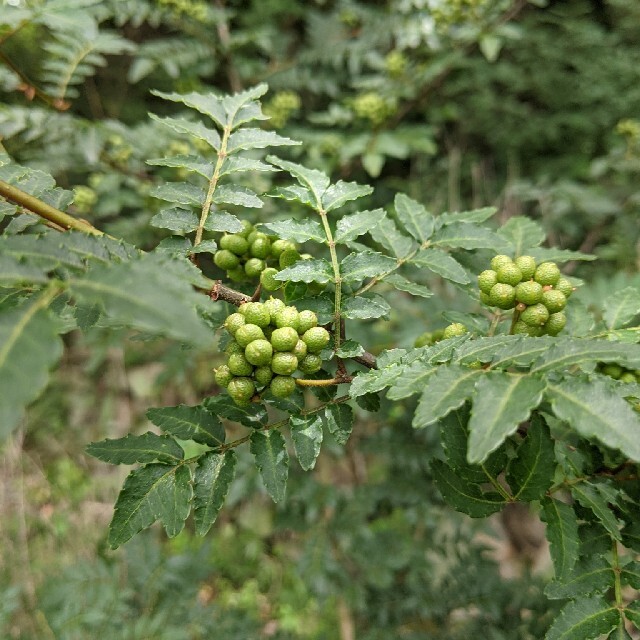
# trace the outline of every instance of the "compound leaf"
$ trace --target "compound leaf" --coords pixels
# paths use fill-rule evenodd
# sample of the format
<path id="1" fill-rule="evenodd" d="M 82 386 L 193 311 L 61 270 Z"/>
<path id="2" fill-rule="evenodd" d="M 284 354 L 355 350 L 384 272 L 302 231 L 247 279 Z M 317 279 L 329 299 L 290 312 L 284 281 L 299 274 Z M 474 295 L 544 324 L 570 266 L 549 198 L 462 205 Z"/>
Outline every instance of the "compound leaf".
<path id="1" fill-rule="evenodd" d="M 149 420 L 164 431 L 182 440 L 192 440 L 201 444 L 216 447 L 224 443 L 225 439 L 225 431 L 218 417 L 202 406 L 195 406 L 180 405 L 176 406 L 152 408 L 147 411 L 146 415 Z"/>
<path id="2" fill-rule="evenodd" d="M 337 221 L 335 240 L 338 243 L 344 243 L 371 231 L 386 217 L 386 212 L 380 208 L 378 209 L 361 211 L 350 215 L 344 216 Z"/>
<path id="3" fill-rule="evenodd" d="M 601 596 L 597 595 L 569 602 L 562 610 L 545 636 L 545 640 L 597 640 L 603 635 L 607 635 L 621 623 L 620 613 L 614 606 L 609 604 Z"/>
<path id="4" fill-rule="evenodd" d="M 184 451 L 172 437 L 166 436 L 161 436 L 151 432 L 147 432 L 141 435 L 130 435 L 117 439 L 109 439 L 89 444 L 86 449 L 87 453 L 105 462 L 113 464 L 126 464 L 158 462 L 175 465 L 183 459 Z"/>

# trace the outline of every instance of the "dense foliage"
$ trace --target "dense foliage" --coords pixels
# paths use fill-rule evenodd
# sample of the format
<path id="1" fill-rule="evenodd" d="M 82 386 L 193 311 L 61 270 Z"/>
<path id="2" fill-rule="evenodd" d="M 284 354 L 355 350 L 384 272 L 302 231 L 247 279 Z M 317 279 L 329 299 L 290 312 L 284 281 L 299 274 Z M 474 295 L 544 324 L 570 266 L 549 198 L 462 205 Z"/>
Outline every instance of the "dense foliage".
<path id="1" fill-rule="evenodd" d="M 3 0 L 0 20 L 0 301 L 0 434 L 5 442 L 7 483 L 18 491 L 16 513 L 2 533 L 21 550 L 4 583 L 0 619 L 7 637 L 247 638 L 465 638 L 480 631 L 490 638 L 633 638 L 640 626 L 640 484 L 640 276 L 637 175 L 640 170 L 640 8 L 625 2 L 446 1 L 205 3 L 199 0 Z M 104 523 L 73 535 L 92 493 L 115 507 Z M 115 372 L 125 383 L 125 417 L 114 421 Z M 66 546 L 58 561 L 32 560 L 52 539 Z M 45 496 L 25 491 L 30 469 L 47 478 Z M 80 543 L 90 559 L 72 565 L 65 558 Z M 126 478 L 103 463 L 133 466 Z"/>

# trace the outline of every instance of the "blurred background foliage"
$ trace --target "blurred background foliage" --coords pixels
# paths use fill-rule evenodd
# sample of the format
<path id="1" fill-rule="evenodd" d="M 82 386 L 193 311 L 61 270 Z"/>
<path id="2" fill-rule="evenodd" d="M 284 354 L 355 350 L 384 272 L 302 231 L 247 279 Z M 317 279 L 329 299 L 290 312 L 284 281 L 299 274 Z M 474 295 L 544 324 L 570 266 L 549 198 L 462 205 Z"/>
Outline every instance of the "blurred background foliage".
<path id="1" fill-rule="evenodd" d="M 622 0 L 412 0 L 360 1 L 216 0 L 0 0 L 0 143 L 15 161 L 53 174 L 61 186 L 77 191 L 73 212 L 114 235 L 150 249 L 163 240 L 163 232 L 147 225 L 162 204 L 148 194 L 154 184 L 177 176 L 174 169 L 149 167 L 145 159 L 189 151 L 193 142 L 177 137 L 146 116 L 170 109 L 149 90 L 234 92 L 266 80 L 271 88 L 263 103 L 271 129 L 304 142 L 290 158 L 342 178 L 375 185 L 368 208 L 386 205 L 402 190 L 437 213 L 496 204 L 499 225 L 518 214 L 541 221 L 553 246 L 595 253 L 600 260 L 564 269 L 586 283 L 577 296 L 586 307 L 620 286 L 638 285 L 640 226 L 640 4 Z M 380 413 L 360 412 L 348 446 L 327 446 L 314 473 L 292 472 L 286 503 L 275 508 L 266 497 L 247 459 L 217 524 L 203 541 L 186 530 L 170 542 L 154 528 L 115 553 L 107 550 L 104 538 L 114 499 L 124 474 L 85 456 L 87 442 L 149 428 L 143 415 L 148 406 L 196 402 L 216 391 L 211 372 L 220 356 L 191 353 L 165 341 L 130 341 L 122 331 L 67 335 L 65 361 L 44 396 L 31 410 L 22 431 L 3 449 L 0 513 L 0 636 L 22 640 L 42 638 L 194 639 L 198 638 L 461 639 L 480 632 L 489 640 L 541 638 L 555 612 L 541 591 L 550 570 L 537 517 L 512 511 L 480 525 L 444 507 L 430 480 L 427 461 L 439 447 L 437 435 L 412 429 L 410 408 L 384 400 Z M 419 303 L 396 292 L 390 322 L 361 324 L 355 336 L 372 351 L 411 344 L 420 332 L 440 328 L 477 303 L 462 290 L 431 280 L 434 297 Z M 268 200 L 252 222 L 279 216 L 284 204 Z M 31 223 L 21 216 L 5 226 L 9 234 Z M 257 191 L 267 191 L 274 177 L 255 176 Z"/>

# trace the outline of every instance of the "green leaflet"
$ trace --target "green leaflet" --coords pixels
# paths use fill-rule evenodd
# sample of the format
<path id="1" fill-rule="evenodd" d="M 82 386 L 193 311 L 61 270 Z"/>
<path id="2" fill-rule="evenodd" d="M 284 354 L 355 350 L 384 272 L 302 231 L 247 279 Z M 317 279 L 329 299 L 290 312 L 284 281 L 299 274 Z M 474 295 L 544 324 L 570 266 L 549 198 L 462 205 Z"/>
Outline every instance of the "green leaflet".
<path id="1" fill-rule="evenodd" d="M 212 452 L 206 453 L 200 457 L 194 475 L 194 521 L 197 535 L 204 536 L 215 521 L 220 510 L 225 500 L 230 486 L 235 474 L 235 468 L 237 460 L 235 452 L 231 450 L 223 454 Z"/>
<path id="2" fill-rule="evenodd" d="M 143 529 L 149 527 L 156 519 L 161 521 L 169 537 L 174 537 L 181 531 L 190 510 L 190 504 L 193 493 L 191 485 L 191 474 L 189 468 L 183 465 L 176 466 L 161 464 L 150 464 L 130 472 L 117 499 L 112 520 L 109 526 L 109 543 L 112 548 L 117 548 Z"/>
<path id="3" fill-rule="evenodd" d="M 337 443 L 341 445 L 345 445 L 352 431 L 354 417 L 352 407 L 346 404 L 333 404 L 326 407 L 324 413 L 324 421 L 329 431 L 334 437 Z"/>
<path id="4" fill-rule="evenodd" d="M 574 598 L 596 592 L 603 593 L 614 586 L 614 570 L 602 556 L 596 555 L 581 559 L 570 573 L 561 580 L 556 580 L 548 584 L 545 589 L 545 595 L 551 599 Z"/>
<path id="5" fill-rule="evenodd" d="M 591 510 L 608 532 L 617 540 L 621 540 L 621 534 L 619 528 L 619 523 L 615 515 L 609 506 L 607 498 L 599 490 L 599 486 L 590 484 L 586 482 L 571 485 L 571 492 L 575 499 L 583 506 Z"/>
<path id="6" fill-rule="evenodd" d="M 470 282 L 469 277 L 464 269 L 457 260 L 448 254 L 441 250 L 436 248 L 427 248 L 419 251 L 409 262 L 420 267 L 424 267 L 446 279 L 456 283 L 465 284 Z"/>
<path id="7" fill-rule="evenodd" d="M 541 502 L 542 510 L 542 517 L 546 524 L 546 536 L 550 544 L 550 551 L 555 570 L 556 579 L 561 580 L 569 575 L 578 557 L 580 542 L 578 531 L 577 517 L 572 507 L 565 503 L 552 498 L 546 498 Z"/>
<path id="8" fill-rule="evenodd" d="M 296 455 L 303 470 L 308 471 L 314 468 L 316 460 L 319 454 L 323 438 L 322 419 L 319 415 L 304 417 L 298 417 L 292 416 L 290 420 L 291 434 Z"/>
<path id="9" fill-rule="evenodd" d="M 291 266 L 281 270 L 274 276 L 276 280 L 308 283 L 315 282 L 324 284 L 333 280 L 333 272 L 330 264 L 325 259 L 310 259 L 308 260 L 299 260 Z"/>
<path id="10" fill-rule="evenodd" d="M 376 294 L 370 294 L 359 296 L 346 298 L 342 307 L 342 314 L 345 318 L 352 319 L 369 319 L 388 316 L 391 310 L 390 306 L 384 298 Z"/>
<path id="11" fill-rule="evenodd" d="M 288 473 L 289 456 L 287 452 L 285 440 L 280 432 L 275 430 L 255 431 L 250 435 L 250 451 L 254 455 L 256 464 L 260 472 L 264 485 L 274 502 L 281 502 L 285 496 Z"/>
<path id="12" fill-rule="evenodd" d="M 152 408 L 147 411 L 146 415 L 149 420 L 164 431 L 183 440 L 192 440 L 201 444 L 216 447 L 224 443 L 225 439 L 225 431 L 219 419 L 212 413 L 202 406 L 195 406 L 179 405 L 171 407 Z"/>
<path id="13" fill-rule="evenodd" d="M 545 640 L 597 640 L 603 635 L 609 634 L 621 622 L 620 613 L 614 606 L 610 605 L 600 596 L 591 596 L 571 602 L 565 606 L 545 636 Z"/>
<path id="14" fill-rule="evenodd" d="M 406 292 L 418 297 L 428 298 L 433 296 L 433 292 L 423 285 L 417 284 L 395 273 L 388 276 L 384 277 L 384 282 L 391 285 L 398 290 Z"/>
<path id="15" fill-rule="evenodd" d="M 351 283 L 358 282 L 366 278 L 379 276 L 387 272 L 394 270 L 396 266 L 396 260 L 380 253 L 366 250 L 358 253 L 351 253 L 342 260 L 340 268 L 342 278 L 345 283 Z"/>
<path id="16" fill-rule="evenodd" d="M 26 302 L 0 315 L 0 441 L 4 440 L 17 425 L 24 412 L 25 407 L 38 397 L 48 382 L 50 370 L 62 355 L 63 344 L 58 334 L 56 320 L 44 309 L 39 308 L 40 302 L 37 298 Z"/>
<path id="17" fill-rule="evenodd" d="M 415 246 L 415 242 L 409 237 L 399 231 L 394 221 L 387 217 L 381 220 L 377 225 L 369 230 L 371 237 L 389 251 L 399 258 L 403 258 L 409 254 Z"/>
<path id="18" fill-rule="evenodd" d="M 467 222 L 456 222 L 442 228 L 436 232 L 430 242 L 436 246 L 444 246 L 454 248 L 462 248 L 467 250 L 484 248 L 493 250 L 499 253 L 508 251 L 509 247 L 509 243 L 504 240 L 494 232 L 486 228 Z"/>
<path id="19" fill-rule="evenodd" d="M 399 221 L 406 231 L 421 244 L 425 243 L 430 238 L 433 233 L 435 225 L 435 221 L 432 215 L 422 205 L 404 194 L 400 193 L 396 195 L 394 202 L 395 210 Z"/>
<path id="20" fill-rule="evenodd" d="M 476 382 L 476 392 L 469 424 L 469 435 L 468 461 L 474 465 L 483 462 L 490 453 L 500 446 L 505 439 L 516 431 L 520 423 L 527 419 L 531 411 L 540 403 L 545 385 L 544 381 L 534 377 L 494 371 L 488 372 Z"/>
<path id="21" fill-rule="evenodd" d="M 627 287 L 621 290 L 616 291 L 606 298 L 602 304 L 603 315 L 606 325 L 610 329 L 617 329 L 623 327 L 640 313 L 640 292 L 637 287 Z"/>
<path id="22" fill-rule="evenodd" d="M 640 367 L 640 344 L 621 344 L 605 340 L 565 339 L 560 339 L 535 361 L 531 370 L 533 372 L 545 372 L 555 369 L 565 370 L 572 366 L 592 362 L 616 362 L 632 369 Z"/>
<path id="23" fill-rule="evenodd" d="M 546 235 L 544 230 L 538 222 L 522 216 L 513 216 L 497 231 L 499 235 L 511 244 L 511 250 L 510 254 L 514 257 L 520 256 L 526 254 L 529 249 L 540 245 L 544 242 Z"/>
<path id="24" fill-rule="evenodd" d="M 86 449 L 87 453 L 105 462 L 113 464 L 126 464 L 158 462 L 175 465 L 183 459 L 184 451 L 173 438 L 166 436 L 160 436 L 152 432 L 147 432 L 141 435 L 130 435 L 117 439 L 108 439 L 98 442 L 89 444 Z"/>
<path id="25" fill-rule="evenodd" d="M 371 211 L 367 210 L 344 216 L 337 221 L 335 239 L 336 243 L 344 243 L 371 231 L 386 217 L 386 212 L 380 208 Z"/>
<path id="26" fill-rule="evenodd" d="M 202 123 L 189 121 L 181 118 L 165 117 L 163 118 L 150 113 L 149 117 L 178 133 L 185 133 L 194 137 L 207 143 L 215 150 L 219 150 L 221 140 L 218 132 L 205 126 Z M 156 164 L 155 160 L 148 163 Z"/>
<path id="27" fill-rule="evenodd" d="M 340 180 L 334 184 L 329 186 L 323 194 L 321 199 L 323 209 L 328 212 L 339 208 L 347 202 L 357 199 L 370 194 L 374 191 L 370 185 L 361 185 L 354 182 L 345 182 Z"/>
<path id="28" fill-rule="evenodd" d="M 292 220 L 264 223 L 260 226 L 284 239 L 289 239 L 298 242 L 304 242 L 311 240 L 318 242 L 326 242 L 325 234 L 319 223 L 313 220 L 306 219 L 302 220 Z"/>
<path id="29" fill-rule="evenodd" d="M 311 194 L 312 199 L 309 203 L 314 209 L 319 210 L 322 208 L 322 197 L 329 186 L 330 180 L 326 174 L 320 171 L 313 169 L 309 169 L 301 165 L 283 160 L 275 156 L 270 155 L 266 158 L 268 162 L 288 172 L 299 182 L 300 186 L 307 190 Z"/>

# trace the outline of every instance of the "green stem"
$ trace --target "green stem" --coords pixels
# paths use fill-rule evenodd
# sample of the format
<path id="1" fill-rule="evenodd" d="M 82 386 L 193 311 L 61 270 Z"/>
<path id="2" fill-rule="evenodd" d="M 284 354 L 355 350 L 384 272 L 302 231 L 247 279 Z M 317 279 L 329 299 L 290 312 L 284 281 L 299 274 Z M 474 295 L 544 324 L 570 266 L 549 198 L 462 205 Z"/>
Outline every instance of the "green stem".
<path id="1" fill-rule="evenodd" d="M 218 183 L 223 162 L 227 156 L 226 150 L 231 131 L 231 126 L 227 125 L 224 129 L 216 163 L 212 177 L 210 181 L 206 197 L 202 208 L 201 215 L 194 242 L 194 246 L 199 245 L 202 239 L 204 229 L 210 210 L 214 193 Z"/>
<path id="2" fill-rule="evenodd" d="M 615 539 L 612 539 L 612 554 L 613 560 L 614 582 L 614 588 L 616 607 L 621 611 L 624 607 L 622 596 L 621 580 L 620 576 L 621 572 L 617 542 Z"/>
<path id="3" fill-rule="evenodd" d="M 104 235 L 102 231 L 98 230 L 89 223 L 83 220 L 80 220 L 51 206 L 43 201 L 27 193 L 12 185 L 0 180 L 0 196 L 14 203 L 67 230 L 73 229 L 94 235 Z"/>
<path id="4" fill-rule="evenodd" d="M 334 317 L 334 342 L 335 350 L 339 349 L 341 341 L 341 307 L 342 285 L 339 263 L 335 246 L 335 242 L 327 217 L 327 212 L 323 209 L 319 207 L 318 212 L 321 218 L 330 253 L 332 266 L 334 274 L 335 290 Z"/>
<path id="5" fill-rule="evenodd" d="M 514 308 L 512 319 L 511 326 L 510 325 L 509 335 L 513 335 L 513 332 L 516 324 L 519 319 L 521 312 Z"/>
<path id="6" fill-rule="evenodd" d="M 513 501 L 513 498 L 488 471 L 484 465 L 480 465 L 483 471 L 487 477 L 489 481 L 496 490 L 506 501 L 511 502 Z"/>

